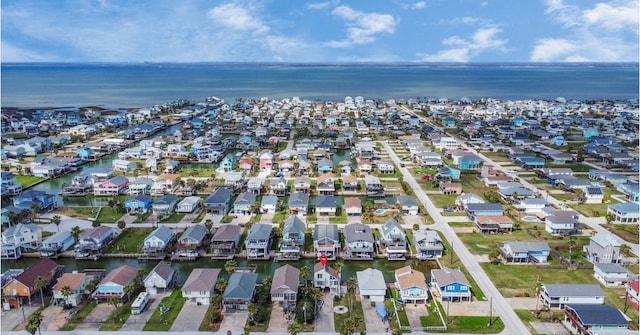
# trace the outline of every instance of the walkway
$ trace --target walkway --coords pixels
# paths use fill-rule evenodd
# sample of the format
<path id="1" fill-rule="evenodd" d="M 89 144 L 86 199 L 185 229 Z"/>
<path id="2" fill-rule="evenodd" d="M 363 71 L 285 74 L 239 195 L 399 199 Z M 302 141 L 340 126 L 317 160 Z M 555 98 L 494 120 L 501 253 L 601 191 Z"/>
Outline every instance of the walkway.
<path id="1" fill-rule="evenodd" d="M 319 310 L 318 315 L 316 319 L 315 326 L 315 333 L 331 333 L 335 332 L 333 307 L 334 308 L 333 300 L 333 296 L 329 293 L 325 292 L 323 296 L 323 302 L 322 306 Z"/>

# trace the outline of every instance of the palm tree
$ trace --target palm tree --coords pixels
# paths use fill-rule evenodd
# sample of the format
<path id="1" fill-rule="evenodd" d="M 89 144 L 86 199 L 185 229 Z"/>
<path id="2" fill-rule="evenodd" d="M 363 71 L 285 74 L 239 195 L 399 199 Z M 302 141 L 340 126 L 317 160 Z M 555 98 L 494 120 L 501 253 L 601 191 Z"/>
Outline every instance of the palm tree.
<path id="1" fill-rule="evenodd" d="M 569 252 L 569 259 L 570 265 L 572 262 L 572 252 L 573 248 L 576 244 L 576 241 L 574 236 L 571 236 L 569 242 L 568 242 L 570 254 Z"/>
<path id="2" fill-rule="evenodd" d="M 65 304 L 68 305 L 69 303 L 69 297 L 72 293 L 72 291 L 69 285 L 65 285 L 61 287 L 60 292 L 65 298 Z"/>
<path id="3" fill-rule="evenodd" d="M 248 310 L 250 320 L 253 320 L 254 318 L 254 316 L 258 309 L 258 307 L 255 303 L 251 302 L 250 302 L 247 307 L 247 312 Z"/>
<path id="4" fill-rule="evenodd" d="M 126 295 L 127 297 L 127 301 L 130 301 L 131 299 L 131 295 L 136 291 L 136 287 L 135 286 L 131 284 L 128 284 L 123 287 L 123 291 Z"/>
<path id="5" fill-rule="evenodd" d="M 354 331 L 362 328 L 366 328 L 364 326 L 364 321 L 362 316 L 361 315 L 357 315 L 353 318 L 354 324 Z"/>
<path id="6" fill-rule="evenodd" d="M 57 229 L 58 233 L 59 231 L 59 225 L 61 222 L 61 217 L 58 215 L 54 215 L 51 220 L 52 223 L 56 225 Z"/>
<path id="7" fill-rule="evenodd" d="M 301 325 L 296 321 L 295 320 L 289 324 L 287 328 L 287 332 L 288 331 L 290 335 L 298 335 L 303 330 Z"/>
<path id="8" fill-rule="evenodd" d="M 41 300 L 42 306 L 44 306 L 44 301 L 43 290 L 45 286 L 46 286 L 48 282 L 44 277 L 40 276 L 39 276 L 35 279 L 34 283 L 34 287 L 36 290 L 40 290 Z"/>
<path id="9" fill-rule="evenodd" d="M 224 278 L 219 278 L 216 283 L 215 288 L 218 292 L 222 293 L 224 292 L 226 288 L 228 283 L 226 279 Z"/>
<path id="10" fill-rule="evenodd" d="M 217 308 L 220 308 L 222 303 L 222 298 L 221 294 L 216 293 L 212 296 L 211 300 L 211 304 L 215 306 L 217 306 Z"/>
<path id="11" fill-rule="evenodd" d="M 335 268 L 337 273 L 338 273 L 338 285 L 337 289 L 338 297 L 341 297 L 341 269 L 344 265 L 344 263 L 339 261 L 335 263 L 334 268 Z"/>
<path id="12" fill-rule="evenodd" d="M 496 264 L 498 263 L 500 255 L 500 251 L 499 253 L 498 249 L 492 249 L 488 256 L 490 260 L 491 263 Z"/>
<path id="13" fill-rule="evenodd" d="M 351 316 L 353 315 L 352 310 L 353 312 L 352 301 L 355 297 L 355 291 L 357 287 L 357 282 L 356 278 L 353 277 L 348 280 L 347 285 L 347 290 L 349 298 L 350 306 L 350 307 L 349 311 Z"/>
<path id="14" fill-rule="evenodd" d="M 224 268 L 227 273 L 232 274 L 235 270 L 237 267 L 237 263 L 235 260 L 231 259 L 224 263 Z"/>
<path id="15" fill-rule="evenodd" d="M 535 313 L 536 317 L 537 317 L 539 313 L 538 306 L 540 298 L 540 296 L 539 295 L 543 285 L 539 280 L 538 282 L 537 280 L 535 289 L 536 293 L 536 304 Z"/>
<path id="16" fill-rule="evenodd" d="M 36 331 L 37 330 L 39 334 L 41 334 L 40 330 L 40 326 L 43 319 L 42 312 L 40 311 L 36 311 L 30 316 L 26 325 L 25 324 L 25 328 L 30 334 L 34 335 Z"/>
<path id="17" fill-rule="evenodd" d="M 341 335 L 351 335 L 355 330 L 355 323 L 353 319 L 354 318 L 347 318 L 344 322 L 342 328 Z"/>
<path id="18" fill-rule="evenodd" d="M 115 310 L 116 308 L 117 310 L 120 299 L 116 296 L 111 296 L 113 297 L 109 298 L 108 303 L 114 306 Z"/>
<path id="19" fill-rule="evenodd" d="M 301 267 L 300 270 L 300 275 L 304 283 L 304 287 L 308 285 L 308 281 L 310 277 L 311 272 L 309 267 L 305 265 L 306 266 Z"/>

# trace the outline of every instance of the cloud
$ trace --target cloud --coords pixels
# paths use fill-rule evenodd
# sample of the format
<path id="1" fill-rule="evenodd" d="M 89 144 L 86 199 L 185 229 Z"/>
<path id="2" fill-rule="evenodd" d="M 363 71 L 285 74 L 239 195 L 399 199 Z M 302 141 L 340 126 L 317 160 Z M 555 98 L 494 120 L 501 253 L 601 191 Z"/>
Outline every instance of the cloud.
<path id="1" fill-rule="evenodd" d="M 29 50 L 24 48 L 18 47 L 10 43 L 5 40 L 1 40 L 1 51 L 2 49 L 1 58 L 1 62 L 52 62 L 59 61 L 58 57 L 49 54 L 45 54 L 41 52 Z"/>
<path id="2" fill-rule="evenodd" d="M 266 33 L 269 29 L 260 19 L 255 13 L 251 13 L 247 8 L 231 3 L 209 9 L 207 15 L 217 23 L 228 28 L 239 31 L 252 31 L 256 33 Z"/>
<path id="3" fill-rule="evenodd" d="M 496 38 L 503 31 L 496 27 L 488 26 L 490 27 L 481 27 L 474 32 L 470 39 L 464 39 L 458 36 L 453 36 L 443 40 L 442 44 L 446 46 L 450 46 L 450 48 L 442 50 L 434 54 L 418 54 L 422 61 L 429 62 L 468 62 L 478 55 L 487 51 L 494 50 L 504 51 L 508 40 Z"/>
<path id="4" fill-rule="evenodd" d="M 413 4 L 412 8 L 415 9 L 422 9 L 426 7 L 426 2 L 424 1 L 420 1 L 418 2 L 414 4 Z"/>
<path id="5" fill-rule="evenodd" d="M 551 62 L 601 61 L 607 62 L 638 61 L 638 25 L 639 21 L 638 12 L 639 6 L 637 0 L 615 1 L 597 3 L 591 8 L 582 9 L 575 5 L 568 5 L 562 0 L 547 0 L 545 12 L 553 22 L 560 24 L 561 28 L 557 33 L 563 37 L 542 37 L 535 41 L 530 56 L 530 61 Z"/>
<path id="6" fill-rule="evenodd" d="M 324 2 L 312 3 L 307 4 L 307 8 L 312 9 L 322 9 L 327 8 L 331 6 L 336 5 L 340 1 L 335 0 L 333 1 L 328 1 Z"/>
<path id="7" fill-rule="evenodd" d="M 395 32 L 396 20 L 391 14 L 367 13 L 350 8 L 346 6 L 338 6 L 332 12 L 333 15 L 345 21 L 347 25 L 347 35 L 346 39 L 339 41 L 329 41 L 324 45 L 335 48 L 345 48 L 357 45 L 367 44 L 375 41 L 379 35 L 386 34 L 391 34 Z"/>

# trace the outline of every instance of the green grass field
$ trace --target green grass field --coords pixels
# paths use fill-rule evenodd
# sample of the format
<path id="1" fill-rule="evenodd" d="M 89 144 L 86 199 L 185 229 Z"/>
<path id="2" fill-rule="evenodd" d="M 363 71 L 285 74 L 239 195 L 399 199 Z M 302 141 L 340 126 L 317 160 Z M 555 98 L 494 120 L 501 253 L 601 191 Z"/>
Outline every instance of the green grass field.
<path id="1" fill-rule="evenodd" d="M 144 241 L 145 237 L 154 230 L 151 228 L 125 228 L 120 236 L 111 245 L 107 251 L 107 253 L 141 253 L 140 249 Z"/>
<path id="2" fill-rule="evenodd" d="M 161 303 L 148 320 L 143 329 L 145 331 L 168 331 L 177 317 L 184 304 L 184 300 L 180 288 L 175 288 L 171 295 L 163 298 Z M 160 306 L 171 307 L 164 315 L 161 315 L 160 310 Z"/>
<path id="3" fill-rule="evenodd" d="M 102 207 L 98 216 L 98 221 L 102 223 L 117 223 L 117 221 L 121 219 L 125 214 L 126 213 L 120 213 L 116 211 L 117 207 L 113 209 L 109 207 Z"/>
<path id="4" fill-rule="evenodd" d="M 604 227 L 626 241 L 637 244 L 640 243 L 639 235 L 640 236 L 639 228 L 638 224 L 606 224 L 601 226 Z"/>
<path id="5" fill-rule="evenodd" d="M 47 179 L 43 177 L 31 176 L 16 176 L 16 181 L 21 184 L 23 189 L 25 189 L 45 179 Z"/>

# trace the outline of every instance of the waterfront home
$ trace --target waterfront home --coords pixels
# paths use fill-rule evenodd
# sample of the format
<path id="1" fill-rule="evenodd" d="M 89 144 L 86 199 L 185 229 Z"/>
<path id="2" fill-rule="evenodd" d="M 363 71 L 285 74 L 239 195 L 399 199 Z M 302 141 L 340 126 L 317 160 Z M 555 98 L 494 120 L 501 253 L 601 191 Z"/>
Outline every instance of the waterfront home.
<path id="1" fill-rule="evenodd" d="M 150 191 L 152 196 L 161 196 L 167 194 L 171 194 L 175 192 L 175 190 L 178 186 L 178 178 L 180 178 L 180 174 L 164 174 L 157 177 L 154 182 Z"/>
<path id="2" fill-rule="evenodd" d="M 367 192 L 367 196 L 370 197 L 383 197 L 385 196 L 384 189 L 381 182 L 379 178 L 370 175 L 366 175 L 365 178 L 365 188 Z"/>
<path id="3" fill-rule="evenodd" d="M 323 264 L 319 262 L 314 265 L 313 283 L 315 288 L 319 288 L 324 291 L 328 288 L 331 294 L 335 296 L 337 295 L 340 296 L 342 290 L 340 286 L 341 284 L 341 274 L 334 268 L 327 264 Z"/>
<path id="4" fill-rule="evenodd" d="M 293 215 L 301 215 L 306 216 L 308 212 L 309 194 L 300 192 L 294 192 L 289 198 L 288 205 L 289 213 Z"/>
<path id="5" fill-rule="evenodd" d="M 94 196 L 110 196 L 122 194 L 128 189 L 129 181 L 127 177 L 121 176 L 117 176 L 111 178 L 104 182 L 100 183 L 94 184 L 93 192 Z"/>
<path id="6" fill-rule="evenodd" d="M 173 242 L 175 238 L 175 234 L 171 229 L 164 225 L 162 225 L 155 229 L 155 230 L 145 237 L 142 248 L 143 253 L 147 255 L 163 255 L 164 250 Z"/>
<path id="7" fill-rule="evenodd" d="M 230 312 L 237 310 L 247 310 L 249 304 L 253 299 L 256 288 L 258 278 L 258 274 L 254 273 L 236 273 L 231 274 L 226 288 L 223 294 L 223 304 L 225 308 L 225 311 Z"/>
<path id="8" fill-rule="evenodd" d="M 119 171 L 127 173 L 130 172 L 134 171 L 137 167 L 137 163 L 131 161 L 119 159 L 115 159 L 114 161 L 113 159 L 112 166 L 114 171 Z"/>
<path id="9" fill-rule="evenodd" d="M 41 257 L 50 257 L 55 256 L 71 247 L 75 243 L 75 239 L 69 230 L 60 231 L 51 236 L 44 240 L 40 246 L 40 251 Z"/>
<path id="10" fill-rule="evenodd" d="M 335 216 L 338 208 L 337 200 L 335 196 L 329 195 L 324 196 L 323 195 L 316 197 L 315 208 L 316 214 L 319 216 Z"/>
<path id="11" fill-rule="evenodd" d="M 18 223 L 17 225 L 9 227 L 3 230 L 1 234 L 2 244 L 5 245 L 12 245 L 20 248 L 24 250 L 34 250 L 38 248 L 42 242 L 42 228 L 35 224 L 28 224 Z"/>
<path id="12" fill-rule="evenodd" d="M 501 183 L 509 182 L 513 182 L 513 178 L 509 176 L 499 175 L 501 176 L 488 176 L 483 178 L 483 179 L 485 186 L 490 187 L 496 187 Z"/>
<path id="13" fill-rule="evenodd" d="M 294 161 L 286 159 L 284 160 L 280 160 L 278 163 L 278 168 L 280 172 L 290 172 L 295 170 L 295 165 Z"/>
<path id="14" fill-rule="evenodd" d="M 605 296 L 599 284 L 542 284 L 540 296 L 544 305 L 550 308 L 557 308 L 562 309 L 565 305 L 574 304 L 600 304 L 604 304 Z"/>
<path id="15" fill-rule="evenodd" d="M 455 138 L 447 136 L 442 136 L 444 137 L 438 137 L 431 140 L 433 146 L 437 149 L 442 151 L 451 150 L 457 149 L 460 145 L 458 141 Z"/>
<path id="16" fill-rule="evenodd" d="M 460 180 L 461 170 L 448 166 L 443 166 L 438 169 L 438 171 L 435 177 L 436 180 Z"/>
<path id="17" fill-rule="evenodd" d="M 239 160 L 238 167 L 241 170 L 248 173 L 253 169 L 254 163 L 251 159 L 245 158 Z"/>
<path id="18" fill-rule="evenodd" d="M 413 242 L 416 249 L 416 257 L 421 260 L 437 258 L 442 256 L 444 249 L 441 239 L 437 231 L 421 229 L 413 232 Z"/>
<path id="19" fill-rule="evenodd" d="M 129 183 L 129 195 L 150 194 L 151 188 L 154 182 L 151 178 L 143 177 L 139 177 Z"/>
<path id="20" fill-rule="evenodd" d="M 529 214 L 540 214 L 544 212 L 543 209 L 549 204 L 547 200 L 540 198 L 526 198 L 528 199 L 523 199 L 518 202 L 514 206 L 519 212 L 523 212 Z"/>
<path id="21" fill-rule="evenodd" d="M 560 235 L 571 235 L 576 233 L 579 231 L 578 214 L 574 211 L 569 210 L 565 211 L 554 211 L 552 214 L 545 217 L 545 230 L 551 234 Z"/>
<path id="22" fill-rule="evenodd" d="M 269 178 L 269 187 L 270 193 L 271 195 L 275 195 L 279 197 L 286 196 L 287 192 L 287 180 L 282 176 L 279 177 Z"/>
<path id="23" fill-rule="evenodd" d="M 628 201 L 636 202 L 640 201 L 640 183 L 632 181 L 627 181 L 623 183 L 620 183 L 616 188 L 616 190 L 620 192 L 625 194 Z"/>
<path id="24" fill-rule="evenodd" d="M 344 250 L 347 257 L 351 259 L 371 259 L 374 255 L 374 238 L 370 226 L 359 223 L 353 223 L 345 226 L 343 230 L 346 246 L 345 244 Z"/>
<path id="25" fill-rule="evenodd" d="M 611 215 L 613 220 L 611 221 L 618 223 L 630 223 L 637 224 L 640 219 L 640 205 L 637 203 L 630 202 L 632 203 L 623 203 L 609 204 L 607 208 L 607 215 Z"/>
<path id="26" fill-rule="evenodd" d="M 382 225 L 381 230 L 380 244 L 388 260 L 404 260 L 407 252 L 407 248 L 406 233 L 400 224 L 394 219 L 390 218 Z"/>
<path id="27" fill-rule="evenodd" d="M 160 261 L 149 273 L 143 280 L 143 282 L 145 289 L 148 294 L 155 295 L 160 292 L 164 293 L 175 286 L 177 278 L 177 273 L 170 263 L 164 261 Z"/>
<path id="28" fill-rule="evenodd" d="M 332 172 L 328 172 L 321 175 L 317 177 L 317 188 L 318 194 L 323 195 L 334 195 L 336 190 L 335 185 L 336 177 Z"/>
<path id="29" fill-rule="evenodd" d="M 637 330 L 631 330 L 629 322 L 624 314 L 615 307 L 607 305 L 593 305 L 571 304 L 565 306 L 564 313 L 563 325 L 572 333 L 584 335 L 595 334 L 613 334 L 620 335 L 627 334 L 629 335 L 637 333 Z"/>
<path id="30" fill-rule="evenodd" d="M 326 224 L 316 224 L 313 229 L 314 251 L 318 258 L 322 256 L 322 255 L 326 255 L 328 260 L 336 260 L 337 253 L 340 249 L 340 245 L 338 232 L 338 228 L 336 225 Z"/>
<path id="31" fill-rule="evenodd" d="M 22 192 L 22 185 L 17 181 L 16 177 L 13 173 L 9 172 L 4 172 L 0 172 L 0 183 L 1 193 L 3 197 L 8 195 L 12 196 L 17 195 Z"/>
<path id="32" fill-rule="evenodd" d="M 297 299 L 298 290 L 300 285 L 299 279 L 300 273 L 300 269 L 287 264 L 280 267 L 274 271 L 273 278 L 270 290 L 271 300 L 273 302 L 279 302 L 282 306 L 285 313 L 295 310 Z"/>
<path id="33" fill-rule="evenodd" d="M 473 220 L 476 227 L 477 231 L 483 234 L 491 234 L 504 233 L 511 232 L 513 228 L 513 221 L 507 216 L 475 216 Z"/>
<path id="34" fill-rule="evenodd" d="M 236 193 L 245 186 L 245 176 L 244 172 L 240 171 L 228 171 L 226 177 L 225 176 L 224 186 L 232 190 Z"/>
<path id="35" fill-rule="evenodd" d="M 305 242 L 305 223 L 296 215 L 292 215 L 285 221 L 282 233 L 282 239 L 280 243 L 280 251 L 282 259 L 299 259 L 301 253 Z"/>
<path id="36" fill-rule="evenodd" d="M 270 257 L 270 248 L 273 226 L 269 224 L 258 223 L 251 226 L 247 234 L 245 242 L 245 248 L 247 252 L 247 259 L 254 260 L 268 260 Z"/>
<path id="37" fill-rule="evenodd" d="M 165 166 L 164 173 L 165 174 L 173 174 L 178 171 L 180 163 L 179 161 L 174 160 L 170 160 L 164 163 Z"/>
<path id="38" fill-rule="evenodd" d="M 211 239 L 210 248 L 213 258 L 226 259 L 232 259 L 235 255 L 236 250 L 240 239 L 242 229 L 236 225 L 222 225 L 217 228 Z"/>
<path id="39" fill-rule="evenodd" d="M 623 286 L 635 279 L 637 279 L 638 276 L 634 274 L 630 271 L 619 264 L 613 263 L 595 263 L 594 266 L 594 277 L 606 286 L 609 287 L 618 287 Z"/>
<path id="40" fill-rule="evenodd" d="M 445 195 L 454 194 L 462 194 L 463 190 L 462 188 L 462 184 L 460 183 L 442 182 L 444 183 L 440 183 L 439 188 Z"/>
<path id="41" fill-rule="evenodd" d="M 85 273 L 65 273 L 58 278 L 56 283 L 52 288 L 52 292 L 55 305 L 68 305 L 76 307 L 82 302 L 85 295 L 85 287 L 91 280 L 93 278 Z M 66 285 L 70 290 L 69 295 L 65 296 L 62 290 Z"/>
<path id="42" fill-rule="evenodd" d="M 125 295 L 125 291 L 124 286 L 131 285 L 135 286 L 135 281 L 138 274 L 138 269 L 128 265 L 123 265 L 112 270 L 100 281 L 92 295 L 96 300 L 108 300 L 112 297 L 116 297 L 123 299 Z"/>
<path id="43" fill-rule="evenodd" d="M 369 174 L 372 172 L 373 168 L 373 166 L 369 160 L 359 160 L 357 161 L 357 165 L 358 171 L 359 171 L 364 174 Z"/>
<path id="44" fill-rule="evenodd" d="M 262 198 L 260 206 L 260 212 L 263 213 L 275 213 L 277 209 L 278 203 L 278 196 L 266 195 L 262 197 Z"/>
<path id="45" fill-rule="evenodd" d="M 200 205 L 200 204 L 202 200 L 200 197 L 196 196 L 190 196 L 185 198 L 178 203 L 176 207 L 176 212 L 179 213 L 192 213 L 201 206 Z"/>
<path id="46" fill-rule="evenodd" d="M 227 154 L 222 160 L 220 164 L 220 167 L 223 171 L 228 172 L 233 171 L 234 166 L 235 162 L 235 156 L 231 154 Z"/>
<path id="47" fill-rule="evenodd" d="M 400 296 L 399 300 L 405 303 L 427 303 L 428 297 L 428 291 L 429 291 L 424 273 L 412 269 L 411 266 L 406 266 L 395 270 L 395 285 L 399 292 Z"/>
<path id="48" fill-rule="evenodd" d="M 198 250 L 202 245 L 208 232 L 204 225 L 196 224 L 188 227 L 182 234 L 179 239 L 176 247 L 178 255 L 182 257 L 194 257 L 200 254 Z"/>
<path id="49" fill-rule="evenodd" d="M 431 269 L 431 287 L 436 289 L 436 293 L 435 297 L 442 301 L 453 301 L 457 300 L 461 301 L 466 300 L 471 301 L 472 291 L 471 293 L 470 285 L 464 274 L 460 270 L 444 267 L 441 269 Z"/>
<path id="50" fill-rule="evenodd" d="M 212 268 L 194 268 L 190 274 L 182 287 L 182 295 L 186 303 L 194 303 L 197 305 L 209 305 L 212 297 L 215 292 L 215 286 L 218 280 L 219 275 L 221 271 L 220 269 Z"/>
<path id="51" fill-rule="evenodd" d="M 38 261 L 23 272 L 18 275 L 2 287 L 3 304 L 7 304 L 12 308 L 18 308 L 25 305 L 31 306 L 33 302 L 31 297 L 40 290 L 35 287 L 36 278 L 41 277 L 45 279 L 45 288 L 49 286 L 55 279 L 61 267 L 51 259 L 45 258 Z"/>
<path id="52" fill-rule="evenodd" d="M 413 196 L 407 195 L 397 195 L 395 198 L 395 203 L 400 206 L 401 214 L 406 215 L 418 215 L 419 211 L 419 206 L 416 200 Z"/>
<path id="53" fill-rule="evenodd" d="M 152 155 L 145 160 L 144 166 L 146 170 L 150 173 L 154 173 L 154 174 L 158 172 L 158 159 Z"/>
<path id="54" fill-rule="evenodd" d="M 114 232 L 113 228 L 106 226 L 99 226 L 97 227 L 93 227 L 81 232 L 79 236 L 78 242 L 75 248 L 77 253 L 98 253 L 112 241 L 114 237 Z"/>
<path id="55" fill-rule="evenodd" d="M 504 242 L 503 246 L 498 248 L 504 260 L 509 263 L 526 263 L 530 262 L 535 263 L 546 263 L 550 253 L 550 248 L 547 242 L 530 242 L 513 241 L 509 242 Z"/>
<path id="56" fill-rule="evenodd" d="M 229 211 L 230 208 L 231 192 L 230 190 L 224 187 L 218 187 L 204 202 L 205 209 L 210 213 L 220 215 L 226 215 Z"/>
<path id="57" fill-rule="evenodd" d="M 264 181 L 262 178 L 254 177 L 255 178 L 250 178 L 247 183 L 247 191 L 256 195 L 260 195 L 262 192 L 263 185 Z"/>
<path id="58" fill-rule="evenodd" d="M 259 162 L 260 170 L 269 172 L 272 170 L 274 162 L 274 158 L 272 153 L 270 152 L 263 152 L 259 157 Z"/>
<path id="59" fill-rule="evenodd" d="M 326 158 L 323 158 L 317 161 L 317 169 L 319 174 L 322 174 L 330 172 L 333 170 L 333 163 L 330 159 Z"/>
<path id="60" fill-rule="evenodd" d="M 303 176 L 296 178 L 294 181 L 294 192 L 309 193 L 310 193 L 311 185 L 311 181 L 310 177 Z"/>
<path id="61" fill-rule="evenodd" d="M 362 301 L 367 298 L 372 302 L 383 302 L 385 297 L 387 287 L 382 273 L 383 272 L 377 269 L 368 268 L 361 271 L 357 271 L 356 274 L 358 285 L 358 290 Z"/>
<path id="62" fill-rule="evenodd" d="M 55 195 L 47 193 L 43 191 L 26 190 L 13 197 L 12 202 L 14 206 L 20 209 L 24 209 L 38 213 L 42 211 L 48 211 L 53 209 L 57 207 Z"/>
<path id="63" fill-rule="evenodd" d="M 357 191 L 358 185 L 358 179 L 356 176 L 350 175 L 344 175 L 342 178 L 342 186 L 344 191 L 350 191 L 354 192 Z"/>
<path id="64" fill-rule="evenodd" d="M 345 198 L 344 199 L 344 205 L 343 207 L 345 212 L 347 216 L 358 216 L 362 215 L 362 204 L 360 198 L 354 197 L 347 197 Z"/>
<path id="65" fill-rule="evenodd" d="M 251 192 L 241 192 L 237 197 L 234 203 L 234 213 L 238 214 L 247 215 L 251 214 L 253 212 L 252 209 L 256 201 L 257 195 Z"/>
<path id="66" fill-rule="evenodd" d="M 151 207 L 153 199 L 149 195 L 143 194 L 133 196 L 128 199 L 124 202 L 124 206 L 127 210 L 128 213 L 132 213 L 136 214 L 141 213 L 146 213 Z"/>
<path id="67" fill-rule="evenodd" d="M 623 256 L 620 252 L 621 243 L 614 237 L 610 234 L 597 234 L 590 237 L 590 241 L 588 245 L 583 246 L 583 251 L 585 251 L 588 260 L 595 264 L 598 263 L 620 263 Z"/>
<path id="68" fill-rule="evenodd" d="M 392 163 L 385 161 L 376 161 L 376 166 L 380 174 L 393 174 L 395 171 L 395 167 Z"/>

